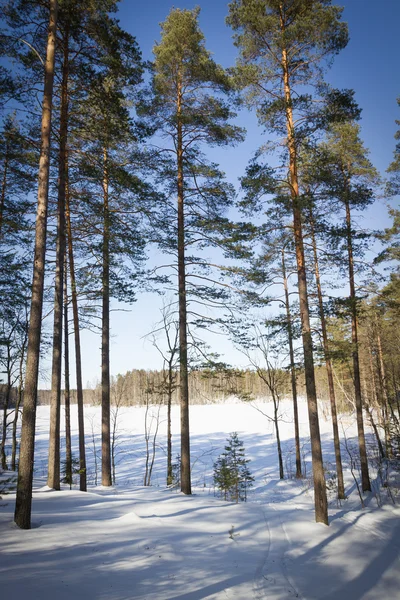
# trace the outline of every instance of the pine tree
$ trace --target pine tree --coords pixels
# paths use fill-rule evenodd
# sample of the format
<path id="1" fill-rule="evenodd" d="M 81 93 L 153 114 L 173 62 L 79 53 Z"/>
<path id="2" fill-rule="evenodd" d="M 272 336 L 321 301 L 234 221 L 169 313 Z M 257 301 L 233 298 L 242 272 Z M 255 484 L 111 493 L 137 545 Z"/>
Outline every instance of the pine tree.
<path id="1" fill-rule="evenodd" d="M 218 489 L 224 500 L 228 500 L 229 498 L 230 491 L 233 485 L 233 476 L 232 471 L 230 467 L 228 459 L 225 455 L 221 455 L 214 464 L 214 486 Z"/>
<path id="2" fill-rule="evenodd" d="M 84 403 L 83 394 L 82 371 L 81 349 L 80 338 L 80 325 L 78 305 L 78 299 L 76 279 L 73 237 L 71 224 L 70 203 L 70 189 L 68 181 L 68 167 L 66 173 L 66 189 L 65 208 L 66 234 L 68 250 L 68 258 L 71 294 L 75 348 L 76 381 L 77 391 L 78 427 L 79 436 L 80 486 L 80 491 L 87 491 L 86 465 L 85 437 L 84 430 Z M 65 327 L 65 336 L 67 333 L 67 327 Z"/>
<path id="3" fill-rule="evenodd" d="M 347 95 L 327 88 L 322 79 L 321 66 L 347 44 L 347 26 L 340 22 L 342 9 L 331 5 L 330 0 L 235 0 L 229 4 L 228 24 L 236 31 L 235 44 L 241 49 L 236 72 L 239 86 L 249 89 L 246 98 L 248 104 L 256 108 L 260 123 L 275 135 L 279 133 L 285 136 L 287 175 L 281 179 L 288 180 L 293 218 L 293 230 L 296 254 L 307 396 L 312 449 L 316 520 L 328 524 L 327 500 L 320 438 L 314 370 L 314 363 L 303 233 L 303 216 L 298 174 L 298 155 L 304 139 L 331 119 L 339 118 L 339 114 L 350 108 L 351 98 Z M 325 100 L 320 110 L 316 110 L 316 91 L 323 89 L 325 93 Z"/>
<path id="4" fill-rule="evenodd" d="M 274 204 L 271 208 L 264 212 L 267 222 L 270 218 L 273 225 L 261 229 L 255 237 L 263 243 L 258 257 L 251 255 L 248 268 L 240 270 L 242 277 L 245 281 L 246 289 L 242 294 L 242 304 L 244 296 L 245 305 L 257 305 L 264 306 L 277 302 L 284 310 L 284 314 L 280 314 L 273 318 L 268 319 L 268 325 L 271 329 L 271 334 L 279 336 L 280 350 L 284 346 L 288 345 L 289 363 L 288 368 L 290 372 L 294 422 L 296 465 L 296 478 L 302 478 L 298 407 L 295 349 L 294 344 L 299 335 L 298 318 L 298 304 L 290 300 L 290 295 L 298 293 L 290 287 L 291 275 L 296 271 L 293 263 L 295 259 L 292 236 L 285 230 L 288 228 L 286 211 Z M 263 188 L 262 178 L 251 176 L 247 170 L 248 177 L 242 178 L 242 186 L 246 194 L 242 204 L 247 204 L 252 194 L 261 195 L 269 193 L 273 190 Z M 245 335 L 241 341 L 238 337 L 239 345 L 246 347 L 248 341 Z M 267 358 L 262 349 L 267 347 L 260 338 L 261 352 Z M 247 319 L 244 315 L 240 320 L 246 324 Z M 280 469 L 283 479 L 283 465 Z M 239 325 L 237 332 L 241 329 Z"/>
<path id="5" fill-rule="evenodd" d="M 163 24 L 161 42 L 154 47 L 155 58 L 153 68 L 152 98 L 143 102 L 143 111 L 155 131 L 171 141 L 166 152 L 173 155 L 173 160 L 158 160 L 165 168 L 161 175 L 166 182 L 166 202 L 159 218 L 160 230 L 165 233 L 159 243 L 163 250 L 173 254 L 177 260 L 178 284 L 181 426 L 181 489 L 186 494 L 191 494 L 190 467 L 188 360 L 188 298 L 197 296 L 203 303 L 208 291 L 216 305 L 222 297 L 222 292 L 202 283 L 188 283 L 188 262 L 195 267 L 197 282 L 207 273 L 207 267 L 199 256 L 187 255 L 188 248 L 207 246 L 221 222 L 221 211 L 231 203 L 233 190 L 224 182 L 223 176 L 215 164 L 208 163 L 201 150 L 201 145 L 220 146 L 242 139 L 242 131 L 228 123 L 232 114 L 229 105 L 221 99 L 231 88 L 230 80 L 222 68 L 214 62 L 206 48 L 204 38 L 198 24 L 199 9 L 189 10 L 173 9 Z M 170 203 L 169 198 L 177 197 L 177 207 Z"/>
<path id="6" fill-rule="evenodd" d="M 48 485 L 56 489 L 60 488 L 60 418 L 61 384 L 63 278 L 64 258 L 66 242 L 65 229 L 65 212 L 68 171 L 68 140 L 71 127 L 71 103 L 73 111 L 84 96 L 82 89 L 87 91 L 87 81 L 83 79 L 84 75 L 99 73 L 110 53 L 110 48 L 105 49 L 104 37 L 112 37 L 111 31 L 115 29 L 115 23 L 107 16 L 107 11 L 114 9 L 115 0 L 97 0 L 84 6 L 75 0 L 68 0 L 60 6 L 58 18 L 58 43 L 60 58 L 57 64 L 61 74 L 61 83 L 59 89 L 59 132 L 57 198 L 57 222 L 53 344 L 52 381 L 50 428 L 48 478 Z M 81 487 L 86 489 L 86 484 L 81 477 Z M 82 464 L 81 472 L 84 473 L 85 468 Z"/>
<path id="7" fill-rule="evenodd" d="M 136 167 L 140 161 L 137 151 L 137 135 L 129 111 L 129 101 L 141 80 L 143 68 L 139 50 L 134 38 L 122 30 L 114 19 L 104 19 L 99 28 L 97 38 L 99 49 L 99 68 L 91 70 L 90 65 L 85 67 L 85 72 L 91 74 L 86 96 L 79 102 L 79 111 L 75 115 L 76 122 L 73 140 L 79 151 L 73 162 L 78 174 L 80 186 L 76 193 L 71 189 L 71 196 L 77 203 L 84 199 L 83 210 L 75 227 L 81 231 L 81 236 L 90 238 L 90 249 L 84 270 L 84 276 L 91 299 L 101 295 L 102 313 L 102 485 L 112 486 L 110 432 L 110 301 L 112 297 L 127 301 L 134 301 L 139 279 L 142 273 L 140 266 L 144 258 L 144 238 L 142 233 L 140 212 L 149 196 L 149 190 Z M 97 286 L 101 280 L 101 291 Z"/>
<path id="8" fill-rule="evenodd" d="M 360 138 L 360 127 L 353 122 L 333 125 L 330 129 L 325 147 L 327 154 L 327 161 L 325 175 L 329 181 L 327 191 L 330 197 L 337 202 L 336 206 L 341 208 L 343 216 L 342 222 L 337 225 L 333 225 L 331 229 L 333 246 L 337 246 L 340 241 L 347 256 L 347 269 L 350 292 L 348 297 L 347 306 L 351 321 L 353 370 L 359 448 L 361 465 L 362 485 L 363 491 L 369 491 L 371 487 L 368 470 L 368 463 L 363 420 L 363 407 L 360 370 L 358 330 L 359 298 L 357 294 L 357 288 L 355 259 L 357 255 L 357 245 L 361 243 L 361 252 L 368 234 L 362 231 L 355 231 L 351 217 L 354 210 L 362 210 L 374 201 L 374 189 L 378 181 L 377 173 L 368 158 L 368 152 L 365 148 Z"/>
<path id="9" fill-rule="evenodd" d="M 252 486 L 254 480 L 248 467 L 250 460 L 245 458 L 245 450 L 243 442 L 239 439 L 237 433 L 233 432 L 228 439 L 228 443 L 225 447 L 225 450 L 217 460 L 214 466 L 214 484 L 226 500 L 230 499 L 237 503 L 240 501 L 246 501 L 248 489 Z"/>
<path id="10" fill-rule="evenodd" d="M 323 353 L 325 360 L 328 382 L 329 394 L 331 409 L 335 455 L 338 495 L 338 499 L 346 499 L 345 495 L 343 473 L 339 433 L 337 413 L 336 400 L 333 372 L 328 335 L 325 310 L 321 283 L 320 266 L 320 262 L 316 239 L 316 228 L 312 206 L 310 202 L 309 213 L 309 222 L 312 250 L 313 248 L 315 282 L 317 290 L 318 304 L 322 338 Z"/>
<path id="11" fill-rule="evenodd" d="M 50 141 L 52 102 L 55 55 L 55 44 L 57 21 L 58 4 L 57 0 L 50 0 L 50 15 L 45 70 L 44 90 L 42 108 L 42 121 L 41 148 L 39 166 L 38 199 L 34 264 L 27 359 L 21 439 L 18 479 L 15 513 L 15 521 L 18 526 L 25 529 L 29 529 L 31 525 L 31 513 L 35 432 L 38 371 L 40 347 L 45 261 L 49 178 Z"/>

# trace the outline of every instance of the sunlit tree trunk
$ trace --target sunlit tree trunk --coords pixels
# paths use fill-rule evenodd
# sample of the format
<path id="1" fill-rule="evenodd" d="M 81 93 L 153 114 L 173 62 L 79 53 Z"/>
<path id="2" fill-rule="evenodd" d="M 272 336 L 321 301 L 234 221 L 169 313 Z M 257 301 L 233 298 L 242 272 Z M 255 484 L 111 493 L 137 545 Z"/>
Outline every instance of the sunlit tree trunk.
<path id="1" fill-rule="evenodd" d="M 353 372 L 355 395 L 356 412 L 361 471 L 361 482 L 363 491 L 371 491 L 371 486 L 369 476 L 363 417 L 363 410 L 361 390 L 360 368 L 359 363 L 358 337 L 357 301 L 356 296 L 354 274 L 354 264 L 352 238 L 350 205 L 348 195 L 348 189 L 346 189 L 345 194 L 346 225 L 348 260 L 348 265 L 350 292 L 351 318 L 352 328 L 352 342 Z M 347 176 L 343 174 L 344 178 Z"/>
<path id="2" fill-rule="evenodd" d="M 301 461 L 300 440 L 299 425 L 298 410 L 297 389 L 295 363 L 294 353 L 292 320 L 291 316 L 289 294 L 285 260 L 285 249 L 282 249 L 282 270 L 285 298 L 286 315 L 288 339 L 291 380 L 291 384 L 294 416 L 295 436 L 296 466 L 296 478 L 302 478 Z"/>
<path id="3" fill-rule="evenodd" d="M 109 313 L 110 307 L 110 267 L 109 263 L 110 259 L 109 249 L 110 235 L 109 192 L 108 161 L 108 153 L 104 147 L 103 160 L 103 209 L 104 213 L 102 283 L 102 380 L 102 486 L 112 486 L 111 459 L 110 432 L 110 362 L 109 353 L 110 331 L 110 317 Z"/>
<path id="4" fill-rule="evenodd" d="M 315 273 L 321 329 L 324 355 L 328 381 L 329 394 L 331 410 L 333 432 L 337 479 L 338 499 L 346 499 L 345 493 L 339 433 L 335 392 L 332 365 L 329 350 L 329 345 L 326 322 L 323 300 L 319 267 L 319 262 L 315 234 L 315 229 L 314 220 L 311 207 L 310 210 L 310 218 L 311 240 L 313 249 Z"/>
<path id="5" fill-rule="evenodd" d="M 42 314 L 45 265 L 48 197 L 50 164 L 50 143 L 52 103 L 55 57 L 55 50 L 58 4 L 57 0 L 50 0 L 50 16 L 46 54 L 44 90 L 42 108 L 41 143 L 38 182 L 38 203 L 37 208 L 32 292 L 26 370 L 20 452 L 15 514 L 15 522 L 21 528 L 30 530 L 31 524 L 32 491 L 33 479 L 35 427 L 36 419 L 36 409 Z"/>
<path id="6" fill-rule="evenodd" d="M 391 408 L 387 386 L 386 374 L 383 357 L 381 337 L 379 331 L 379 326 L 376 316 L 375 318 L 375 328 L 378 357 L 378 370 L 382 401 L 382 409 L 384 420 L 385 441 L 387 456 L 392 458 L 393 452 L 391 438 L 390 425 L 389 410 Z M 393 411 L 391 410 L 392 417 L 395 421 L 397 419 Z"/>
<path id="7" fill-rule="evenodd" d="M 293 225 L 297 268 L 299 297 L 305 372 L 306 388 L 310 429 L 314 486 L 315 517 L 317 522 L 322 522 L 328 526 L 328 506 L 321 445 L 314 369 L 313 346 L 310 321 L 307 284 L 302 226 L 302 217 L 299 193 L 297 166 L 297 154 L 288 63 L 286 48 L 282 48 L 282 64 L 286 113 L 287 143 L 289 155 L 289 166 L 290 188 L 293 212 Z M 285 26 L 282 14 L 281 19 L 281 29 L 284 34 Z"/>
<path id="8" fill-rule="evenodd" d="M 190 455 L 189 420 L 189 398 L 188 375 L 187 336 L 187 311 L 186 288 L 185 251 L 184 196 L 183 161 L 183 146 L 181 113 L 182 109 L 182 85 L 179 81 L 177 97 L 177 183 L 178 205 L 178 278 L 179 300 L 179 329 L 180 375 L 179 379 L 181 424 L 181 491 L 185 494 L 191 494 Z"/>
<path id="9" fill-rule="evenodd" d="M 168 366 L 168 378 L 167 401 L 167 485 L 171 485 L 173 482 L 172 451 L 172 437 L 171 414 L 172 405 L 173 383 L 173 373 L 172 368 L 170 363 Z"/>
<path id="10" fill-rule="evenodd" d="M 67 258 L 65 255 L 64 270 L 64 350 L 64 382 L 65 380 L 64 389 L 65 426 L 66 453 L 65 466 L 65 474 L 68 482 L 72 482 L 72 458 L 71 435 L 70 398 L 70 378 L 69 355 L 69 331 L 68 308 L 68 283 Z"/>
<path id="11" fill-rule="evenodd" d="M 62 356 L 63 303 L 64 269 L 65 241 L 65 198 L 66 176 L 66 153 L 68 122 L 68 93 L 69 59 L 68 46 L 69 42 L 68 35 L 68 28 L 66 28 L 65 36 L 63 41 L 64 47 L 61 93 L 60 128 L 58 196 L 57 214 L 58 218 L 56 252 L 56 262 L 54 308 L 53 345 L 51 398 L 50 407 L 50 430 L 48 462 L 48 474 L 47 485 L 51 488 L 60 490 L 60 424 L 61 402 Z"/>
<path id="12" fill-rule="evenodd" d="M 81 355 L 80 330 L 77 292 L 74 261 L 73 243 L 71 221 L 68 182 L 67 176 L 66 195 L 66 219 L 68 247 L 68 256 L 70 275 L 71 298 L 73 313 L 74 336 L 75 346 L 76 379 L 77 393 L 78 424 L 79 436 L 79 461 L 80 483 L 80 491 L 87 491 L 86 461 L 85 444 L 84 421 L 83 389 L 82 380 L 82 366 Z"/>
<path id="13" fill-rule="evenodd" d="M 9 161 L 9 142 L 7 138 L 5 149 L 5 155 L 3 167 L 2 182 L 1 186 L 0 201 L 0 238 L 1 240 L 3 225 L 4 215 L 5 201 L 7 186 L 8 165 Z"/>

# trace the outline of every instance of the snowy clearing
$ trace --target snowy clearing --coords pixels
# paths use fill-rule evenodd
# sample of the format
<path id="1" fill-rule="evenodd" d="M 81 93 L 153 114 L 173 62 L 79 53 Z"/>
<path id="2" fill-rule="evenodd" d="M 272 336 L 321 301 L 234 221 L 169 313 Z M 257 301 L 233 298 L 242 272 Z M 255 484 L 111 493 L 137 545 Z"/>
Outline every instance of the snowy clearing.
<path id="1" fill-rule="evenodd" d="M 143 487 L 144 463 L 143 408 L 121 408 L 118 429 L 116 487 L 109 489 L 91 485 L 88 493 L 65 489 L 58 493 L 45 487 L 49 408 L 39 407 L 38 412 L 32 530 L 20 530 L 13 524 L 14 494 L 4 495 L 0 503 L 1 552 L 0 557 L 1 594 L 12 600 L 67 600 L 202 600 L 281 600 L 295 598 L 322 600 L 392 600 L 400 597 L 400 510 L 390 501 L 389 491 L 374 485 L 374 492 L 364 495 L 365 508 L 361 509 L 360 501 L 349 468 L 345 470 L 347 498 L 340 507 L 331 493 L 329 528 L 314 522 L 312 491 L 308 476 L 303 480 L 287 479 L 279 482 L 275 443 L 271 423 L 251 406 L 239 403 L 191 406 L 192 460 L 194 495 L 188 497 L 165 487 L 165 423 L 163 414 L 151 487 Z M 234 504 L 215 498 L 212 483 L 212 467 L 231 431 L 237 431 L 244 442 L 251 470 L 256 480 L 247 503 Z M 99 450 L 99 408 L 87 407 L 86 415 L 88 482 L 95 483 L 93 434 Z M 280 425 L 284 447 L 286 477 L 294 471 L 291 407 L 289 403 L 283 405 L 283 419 Z M 328 472 L 333 459 L 330 422 L 321 419 L 321 433 Z M 301 432 L 308 475 L 311 469 L 309 452 L 306 404 L 300 403 Z M 346 416 L 341 423 L 349 445 L 356 434 L 352 419 Z M 173 407 L 173 431 L 178 432 L 179 410 Z M 179 437 L 176 433 L 173 439 L 175 453 L 179 452 Z M 73 441 L 77 443 L 76 419 L 73 423 Z M 370 476 L 377 477 L 373 467 Z"/>

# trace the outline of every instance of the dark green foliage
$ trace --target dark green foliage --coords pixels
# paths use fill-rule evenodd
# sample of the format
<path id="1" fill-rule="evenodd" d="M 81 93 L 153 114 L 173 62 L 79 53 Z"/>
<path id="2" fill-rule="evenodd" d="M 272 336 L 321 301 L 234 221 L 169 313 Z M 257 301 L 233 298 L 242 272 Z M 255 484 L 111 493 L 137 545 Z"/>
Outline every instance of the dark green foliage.
<path id="1" fill-rule="evenodd" d="M 400 210 L 395 208 L 389 208 L 389 215 L 393 218 L 393 223 L 391 227 L 385 229 L 384 232 L 379 234 L 379 237 L 385 246 L 382 252 L 380 253 L 375 262 L 379 263 L 383 261 L 393 261 L 393 270 L 398 273 L 400 269 Z"/>
<path id="2" fill-rule="evenodd" d="M 32 208 L 32 200 L 29 196 L 34 181 L 33 166 L 37 160 L 36 152 L 31 143 L 25 128 L 17 121 L 15 114 L 10 114 L 5 117 L 0 135 L 0 300 L 0 372 L 0 379 L 6 381 L 9 387 L 17 385 L 17 381 L 21 376 L 21 363 L 24 359 L 28 321 L 28 307 L 30 295 L 31 257 L 33 230 L 30 215 Z M 4 417 L 10 425 L 12 413 L 7 412 L 10 394 L 6 394 L 4 405 Z M 6 465 L 4 446 L 9 429 L 3 430 L 2 455 L 2 465 Z"/>
<path id="3" fill-rule="evenodd" d="M 242 442 L 238 437 L 237 433 L 233 432 L 228 439 L 228 443 L 225 447 L 225 451 L 220 456 L 214 464 L 214 485 L 224 499 L 238 502 L 247 500 L 247 494 L 248 490 L 252 485 L 254 480 L 248 467 L 250 460 L 245 458 L 245 450 Z"/>
<path id="4" fill-rule="evenodd" d="M 29 134 L 17 120 L 15 113 L 5 116 L 0 134 L 0 177 L 1 181 L 0 198 L 0 243 L 2 248 L 25 244 L 31 241 L 29 234 L 31 227 L 29 220 L 29 213 L 33 211 L 33 203 L 28 197 L 35 180 L 35 173 L 38 157 L 35 149 L 29 139 Z"/>
<path id="5" fill-rule="evenodd" d="M 346 46 L 348 39 L 347 25 L 341 21 L 342 7 L 332 6 L 330 0 L 235 0 L 229 4 L 228 23 L 235 32 L 234 39 L 241 53 L 234 73 L 237 86 L 242 89 L 246 88 L 245 99 L 248 105 L 255 108 L 261 124 L 275 133 L 286 135 L 286 110 L 288 106 L 283 89 L 282 50 L 287 53 L 289 82 L 292 89 L 299 87 L 299 91 L 290 98 L 290 108 L 296 116 L 296 129 L 292 132 L 297 142 L 304 139 L 316 130 L 332 122 L 355 116 L 359 113 L 352 99 L 352 91 L 331 89 L 322 79 L 323 63 L 330 65 L 333 56 Z M 321 101 L 315 102 L 317 93 Z"/>
<path id="6" fill-rule="evenodd" d="M 386 260 L 390 260 L 395 261 L 394 266 L 394 270 L 398 273 L 400 269 L 399 265 L 400 257 L 400 210 L 396 208 L 390 208 L 389 213 L 393 221 L 392 226 L 386 229 L 384 233 L 380 237 L 385 244 L 385 248 L 377 259 L 377 263 Z M 400 194 L 400 128 L 395 134 L 396 144 L 393 161 L 389 166 L 387 170 L 389 174 L 389 180 L 386 187 L 387 194 L 391 196 Z M 396 124 L 400 126 L 400 120 L 396 120 Z M 398 98 L 397 102 L 400 107 L 400 98 Z"/>
<path id="7" fill-rule="evenodd" d="M 68 484 L 71 490 L 74 482 L 74 475 L 77 475 L 81 473 L 80 467 L 80 463 L 79 458 L 72 456 L 70 461 L 66 460 L 62 462 L 62 468 L 61 472 L 62 478 L 62 482 Z"/>
<path id="8" fill-rule="evenodd" d="M 394 158 L 392 162 L 389 166 L 387 170 L 390 176 L 390 180 L 388 184 L 388 193 L 391 195 L 400 194 L 400 129 L 395 133 L 396 145 L 394 153 Z M 400 120 L 396 120 L 396 124 L 400 126 Z M 397 100 L 398 105 L 400 106 L 400 96 Z"/>
<path id="9" fill-rule="evenodd" d="M 232 204 L 235 192 L 217 165 L 207 159 L 203 148 L 231 145 L 243 140 L 243 130 L 230 122 L 236 116 L 232 109 L 232 81 L 225 70 L 213 60 L 211 53 L 205 48 L 205 40 L 198 23 L 199 9 L 189 10 L 172 9 L 162 26 L 162 40 L 154 47 L 154 56 L 152 88 L 141 98 L 140 113 L 148 127 L 163 138 L 162 147 L 157 139 L 157 163 L 164 193 L 163 202 L 158 205 L 159 213 L 152 221 L 152 235 L 163 251 L 175 256 L 177 252 L 177 209 L 176 205 L 178 128 L 182 139 L 182 169 L 185 225 L 184 240 L 188 304 L 192 298 L 201 304 L 209 298 L 210 304 L 215 307 L 223 304 L 227 297 L 226 290 L 213 283 L 220 277 L 203 256 L 203 250 L 209 246 L 220 247 L 227 228 L 231 227 L 231 248 L 240 241 L 240 231 L 229 223 L 225 213 Z M 180 110 L 177 109 L 177 89 L 181 85 Z"/>
<path id="10" fill-rule="evenodd" d="M 82 29 L 74 32 L 73 44 L 80 40 L 84 49 L 70 66 L 69 185 L 72 226 L 77 259 L 83 259 L 85 263 L 77 268 L 78 285 L 88 304 L 85 318 L 91 318 L 90 306 L 101 294 L 101 273 L 104 266 L 103 254 L 105 239 L 108 245 L 109 295 L 122 301 L 132 302 L 143 279 L 143 267 L 145 239 L 143 228 L 143 214 L 149 214 L 154 208 L 155 196 L 146 180 L 145 159 L 140 144 L 143 133 L 137 126 L 132 115 L 132 110 L 144 69 L 136 39 L 119 26 L 118 21 L 99 11 L 82 16 Z"/>

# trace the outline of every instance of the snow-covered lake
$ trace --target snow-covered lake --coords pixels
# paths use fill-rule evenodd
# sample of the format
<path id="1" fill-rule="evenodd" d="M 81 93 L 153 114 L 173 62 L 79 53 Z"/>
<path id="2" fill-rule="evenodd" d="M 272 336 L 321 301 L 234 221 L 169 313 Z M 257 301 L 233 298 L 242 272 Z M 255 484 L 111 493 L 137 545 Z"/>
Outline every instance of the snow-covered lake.
<path id="1" fill-rule="evenodd" d="M 291 404 L 283 402 L 281 428 L 286 479 L 280 482 L 272 423 L 253 407 L 237 401 L 218 405 L 191 406 L 190 414 L 193 496 L 185 496 L 166 487 L 166 411 L 161 409 L 157 449 L 151 487 L 143 487 L 145 463 L 144 408 L 120 408 L 116 441 L 116 486 L 109 490 L 95 485 L 94 452 L 100 450 L 100 408 L 85 407 L 89 491 L 81 494 L 76 487 L 56 492 L 46 488 L 49 407 L 38 408 L 32 530 L 21 531 L 13 524 L 14 494 L 5 495 L 0 502 L 0 587 L 2 597 L 12 600 L 129 600 L 248 600 L 301 598 L 311 600 L 393 600 L 400 597 L 400 513 L 395 489 L 380 488 L 375 462 L 371 466 L 374 491 L 363 496 L 366 508 L 362 509 L 350 469 L 347 451 L 343 446 L 347 500 L 338 505 L 333 490 L 330 494 L 330 527 L 314 523 L 312 486 L 310 481 L 311 465 L 306 404 L 300 401 L 301 437 L 306 478 L 294 480 L 294 446 Z M 247 503 L 236 504 L 222 501 L 213 494 L 213 464 L 223 450 L 228 435 L 235 430 L 244 444 L 255 482 Z M 333 482 L 334 458 L 330 420 L 321 415 L 321 433 L 327 476 Z M 356 434 L 353 417 L 341 417 L 340 430 L 351 450 Z M 172 419 L 174 457 L 179 451 L 179 410 L 174 406 Z M 77 456 L 77 418 L 73 407 L 73 444 Z M 260 404 L 261 411 L 272 414 L 272 405 Z M 368 433 L 373 448 L 372 434 Z"/>

